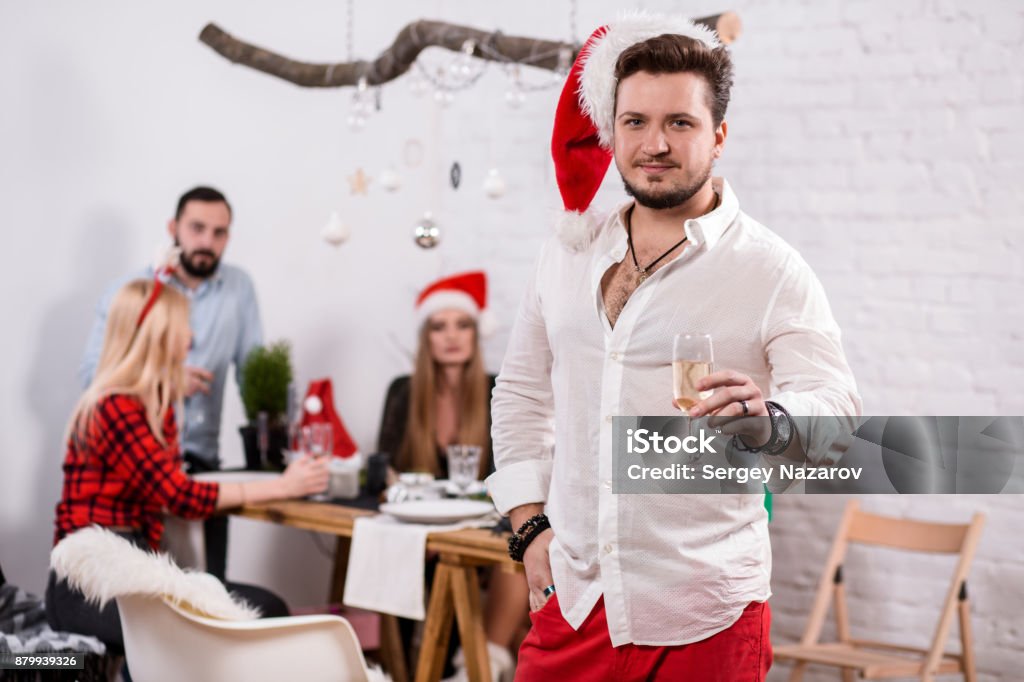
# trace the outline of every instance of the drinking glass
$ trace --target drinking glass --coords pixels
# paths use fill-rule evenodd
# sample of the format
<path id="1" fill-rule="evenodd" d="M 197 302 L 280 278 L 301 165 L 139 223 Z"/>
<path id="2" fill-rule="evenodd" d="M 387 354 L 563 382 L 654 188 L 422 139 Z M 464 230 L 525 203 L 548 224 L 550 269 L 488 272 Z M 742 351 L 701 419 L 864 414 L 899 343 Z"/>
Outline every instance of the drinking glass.
<path id="1" fill-rule="evenodd" d="M 333 453 L 333 430 L 331 424 L 321 423 L 316 423 L 303 426 L 300 432 L 300 449 L 318 459 L 328 457 Z M 329 499 L 329 495 L 325 493 L 319 493 L 308 496 L 313 500 L 324 501 Z"/>
<path id="2" fill-rule="evenodd" d="M 699 391 L 695 388 L 697 381 L 713 372 L 713 351 L 711 335 L 700 333 L 685 333 L 674 336 L 673 346 L 673 387 L 674 405 L 683 412 L 687 412 L 700 400 L 710 397 L 713 391 Z"/>
<path id="3" fill-rule="evenodd" d="M 466 497 L 469 486 L 477 480 L 482 447 L 473 445 L 461 445 L 457 444 L 448 446 L 447 451 L 449 477 L 459 490 L 459 497 Z"/>

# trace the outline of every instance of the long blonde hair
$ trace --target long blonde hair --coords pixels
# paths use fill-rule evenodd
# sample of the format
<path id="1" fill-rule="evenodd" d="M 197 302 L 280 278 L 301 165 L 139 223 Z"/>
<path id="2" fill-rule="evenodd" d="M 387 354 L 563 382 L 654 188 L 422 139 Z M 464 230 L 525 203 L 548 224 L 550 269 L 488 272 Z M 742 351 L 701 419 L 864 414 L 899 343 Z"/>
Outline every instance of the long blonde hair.
<path id="1" fill-rule="evenodd" d="M 441 375 L 430 351 L 429 333 L 430 322 L 429 317 L 421 326 L 414 370 L 411 378 L 408 418 L 404 435 L 395 464 L 398 471 L 427 471 L 436 475 L 440 473 L 437 458 L 437 410 L 436 401 Z M 482 478 L 489 471 L 490 445 L 489 379 L 485 371 L 479 343 L 479 330 L 474 322 L 473 353 L 462 369 L 458 407 L 458 444 L 480 445 L 482 451 L 478 477 Z"/>
<path id="2" fill-rule="evenodd" d="M 68 426 L 69 436 L 81 439 L 86 438 L 96 406 L 101 399 L 114 394 L 130 395 L 140 399 L 145 409 L 147 422 L 155 438 L 164 446 L 163 422 L 172 404 L 179 399 L 184 385 L 184 356 L 180 349 L 186 348 L 189 334 L 189 305 L 186 296 L 169 286 L 164 286 L 139 326 L 139 317 L 155 286 L 153 280 L 134 280 L 117 291 L 109 308 L 103 346 L 94 377 L 77 404 Z"/>

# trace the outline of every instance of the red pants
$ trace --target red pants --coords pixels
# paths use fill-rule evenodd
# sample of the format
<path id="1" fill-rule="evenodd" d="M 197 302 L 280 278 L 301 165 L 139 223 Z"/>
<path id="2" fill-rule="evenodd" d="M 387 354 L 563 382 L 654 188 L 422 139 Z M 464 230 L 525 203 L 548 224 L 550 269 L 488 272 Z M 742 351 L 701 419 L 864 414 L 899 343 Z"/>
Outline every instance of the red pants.
<path id="1" fill-rule="evenodd" d="M 554 594 L 540 611 L 530 614 L 532 626 L 519 651 L 516 682 L 575 682 L 667 680 L 683 682 L 763 682 L 772 661 L 770 638 L 770 610 L 767 603 L 751 602 L 743 612 L 738 621 L 727 629 L 699 642 L 675 646 L 645 646 L 630 644 L 612 648 L 602 597 L 577 632 L 563 619 Z"/>

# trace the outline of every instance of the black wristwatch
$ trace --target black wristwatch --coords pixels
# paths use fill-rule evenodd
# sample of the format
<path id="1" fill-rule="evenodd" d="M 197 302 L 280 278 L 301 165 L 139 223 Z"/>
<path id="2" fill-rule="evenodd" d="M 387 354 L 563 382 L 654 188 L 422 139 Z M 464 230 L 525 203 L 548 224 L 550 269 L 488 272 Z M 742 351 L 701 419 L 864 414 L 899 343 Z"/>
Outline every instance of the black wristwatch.
<path id="1" fill-rule="evenodd" d="M 780 455 L 788 449 L 792 441 L 794 429 L 792 419 L 784 407 L 774 402 L 766 401 L 766 407 L 771 425 L 771 433 L 766 443 L 758 447 L 747 447 L 739 436 L 733 437 L 733 445 L 737 450 L 774 456 Z"/>

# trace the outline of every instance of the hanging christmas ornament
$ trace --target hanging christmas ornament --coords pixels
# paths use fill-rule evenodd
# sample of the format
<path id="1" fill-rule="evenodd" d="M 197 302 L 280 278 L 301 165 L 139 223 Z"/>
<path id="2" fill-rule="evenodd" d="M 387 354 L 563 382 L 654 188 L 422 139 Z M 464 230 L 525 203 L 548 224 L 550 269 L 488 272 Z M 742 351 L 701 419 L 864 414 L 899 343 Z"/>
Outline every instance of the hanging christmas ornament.
<path id="1" fill-rule="evenodd" d="M 449 177 L 452 188 L 456 190 L 458 189 L 461 183 L 462 173 L 461 166 L 456 160 L 451 167 Z"/>
<path id="2" fill-rule="evenodd" d="M 443 107 L 448 107 L 454 102 L 454 93 L 450 91 L 438 89 L 435 93 L 435 100 Z"/>
<path id="3" fill-rule="evenodd" d="M 354 195 L 359 194 L 366 195 L 369 184 L 371 180 L 360 167 L 354 174 L 348 177 L 348 181 L 350 184 L 350 194 Z"/>
<path id="4" fill-rule="evenodd" d="M 352 103 L 347 122 L 351 130 L 358 131 L 364 127 L 373 113 L 380 110 L 380 87 L 371 87 L 366 76 L 362 76 L 357 80 L 357 85 L 352 94 Z M 354 62 L 354 42 L 353 38 L 354 28 L 353 4 L 352 0 L 348 0 L 347 6 L 346 29 L 346 40 L 349 64 Z"/>
<path id="5" fill-rule="evenodd" d="M 518 109 L 526 102 L 526 95 L 522 90 L 515 86 L 514 86 L 507 91 L 506 90 L 505 98 L 508 106 L 513 109 Z"/>
<path id="6" fill-rule="evenodd" d="M 414 237 L 416 244 L 422 248 L 427 249 L 433 248 L 440 242 L 440 229 L 434 220 L 431 212 L 426 212 L 420 220 L 416 223 L 414 230 Z"/>
<path id="7" fill-rule="evenodd" d="M 351 230 L 349 226 L 342 221 L 337 211 L 332 211 L 328 221 L 321 231 L 321 236 L 325 241 L 334 246 L 338 246 L 348 240 L 351 235 Z"/>
<path id="8" fill-rule="evenodd" d="M 415 73 L 411 76 L 410 83 L 410 90 L 415 97 L 420 98 L 424 96 L 430 89 L 430 83 L 420 73 Z"/>
<path id="9" fill-rule="evenodd" d="M 512 82 L 509 89 L 505 92 L 505 100 L 509 107 L 513 109 L 518 109 L 526 101 L 526 95 L 523 89 L 523 84 L 519 64 L 513 64 L 508 67 L 507 71 Z"/>
<path id="10" fill-rule="evenodd" d="M 402 181 L 401 177 L 393 167 L 388 167 L 379 175 L 379 181 L 382 187 L 388 192 L 395 192 L 401 187 Z"/>
<path id="11" fill-rule="evenodd" d="M 488 197 L 495 199 L 502 197 L 506 191 L 506 184 L 497 168 L 493 168 L 489 170 L 483 184 L 483 190 Z"/>

